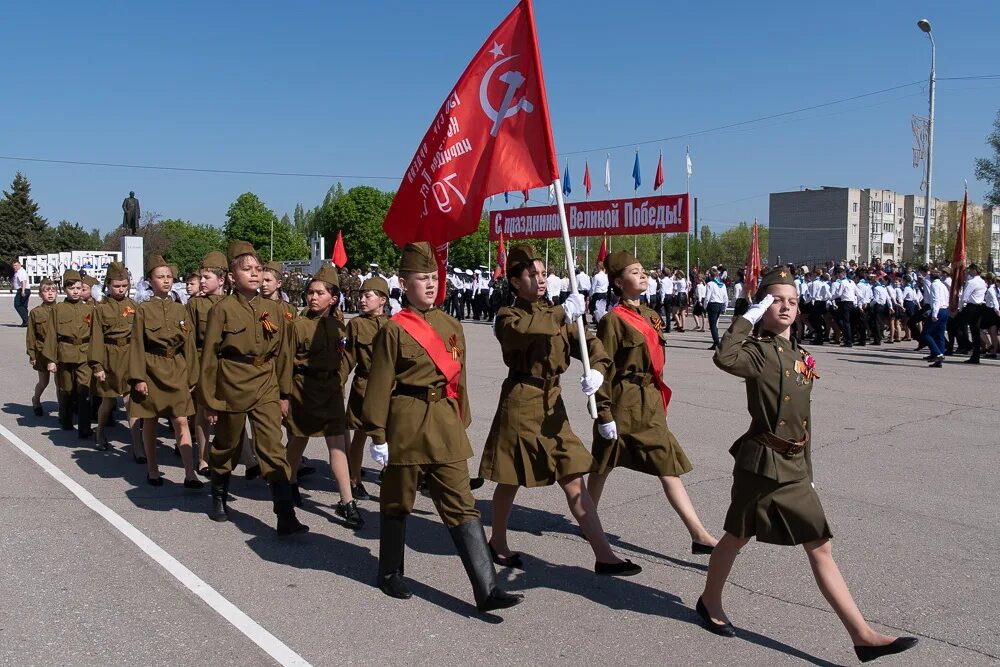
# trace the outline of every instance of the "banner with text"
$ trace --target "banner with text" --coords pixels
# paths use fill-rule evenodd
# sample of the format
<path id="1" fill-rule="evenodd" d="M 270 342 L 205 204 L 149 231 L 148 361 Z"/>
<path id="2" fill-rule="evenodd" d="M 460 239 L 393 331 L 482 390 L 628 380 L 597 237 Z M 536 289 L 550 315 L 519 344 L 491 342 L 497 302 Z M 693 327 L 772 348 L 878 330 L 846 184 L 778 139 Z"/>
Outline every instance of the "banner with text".
<path id="1" fill-rule="evenodd" d="M 665 233 L 685 233 L 689 231 L 689 194 L 661 195 L 629 199 L 565 203 L 570 236 L 590 236 Z M 502 231 L 506 241 L 536 238 L 557 238 L 562 235 L 557 205 L 490 211 L 489 239 L 494 241 L 499 240 Z"/>

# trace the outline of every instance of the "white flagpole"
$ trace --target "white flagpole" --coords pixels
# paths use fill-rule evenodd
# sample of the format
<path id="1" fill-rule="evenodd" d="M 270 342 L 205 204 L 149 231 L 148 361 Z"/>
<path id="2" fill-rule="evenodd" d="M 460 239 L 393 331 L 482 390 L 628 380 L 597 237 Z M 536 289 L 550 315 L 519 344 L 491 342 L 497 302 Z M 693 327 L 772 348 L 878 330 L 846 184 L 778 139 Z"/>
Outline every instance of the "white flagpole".
<path id="1" fill-rule="evenodd" d="M 576 274 L 569 265 L 571 246 L 567 218 L 561 188 L 556 186 L 560 183 L 558 177 L 553 183 L 556 195 L 556 201 L 561 225 L 562 237 L 564 246 L 570 285 L 571 294 L 579 294 Z M 579 317 L 576 321 L 581 360 L 584 368 L 584 375 L 588 375 L 591 368 L 583 318 Z M 592 418 L 597 419 L 597 409 L 595 396 L 591 395 L 588 400 L 589 410 Z"/>
<path id="2" fill-rule="evenodd" d="M 686 265 L 687 269 L 685 277 L 686 281 L 690 279 L 690 254 L 691 226 L 692 222 L 691 218 L 692 212 L 690 193 L 690 183 L 691 171 L 689 167 L 690 164 L 689 149 L 686 149 L 686 160 L 685 164 L 686 182 L 686 189 L 688 204 L 689 230 L 687 234 L 686 255 Z"/>

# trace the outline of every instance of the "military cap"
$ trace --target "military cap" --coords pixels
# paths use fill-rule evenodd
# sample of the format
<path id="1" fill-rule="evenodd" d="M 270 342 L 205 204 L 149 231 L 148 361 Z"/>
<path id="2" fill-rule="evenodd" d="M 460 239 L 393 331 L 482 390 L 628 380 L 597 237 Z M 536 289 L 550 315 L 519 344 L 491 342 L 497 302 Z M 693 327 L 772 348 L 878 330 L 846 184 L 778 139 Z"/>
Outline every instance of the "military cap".
<path id="1" fill-rule="evenodd" d="M 99 284 L 99 281 L 95 277 L 87 275 L 89 276 L 83 276 L 82 281 L 83 283 L 91 287 L 93 287 Z"/>
<path id="2" fill-rule="evenodd" d="M 241 256 L 248 255 L 252 255 L 256 256 L 256 252 L 253 247 L 252 244 L 246 241 L 233 241 L 229 243 L 227 250 L 227 256 L 229 263 Z"/>
<path id="3" fill-rule="evenodd" d="M 939 269 L 939 273 L 942 275 L 946 276 L 950 276 L 951 274 L 951 269 L 948 267 L 943 267 Z"/>
<path id="4" fill-rule="evenodd" d="M 757 294 L 763 295 L 766 289 L 773 285 L 785 285 L 794 286 L 794 277 L 791 271 L 784 267 L 779 266 L 765 275 L 762 279 L 760 284 L 757 290 Z"/>
<path id="5" fill-rule="evenodd" d="M 275 272 L 280 276 L 284 273 L 284 269 L 280 262 L 270 261 L 265 263 L 263 267 L 265 270 L 269 270 Z"/>
<path id="6" fill-rule="evenodd" d="M 227 260 L 226 255 L 218 251 L 211 251 L 202 258 L 200 269 L 227 269 L 229 263 Z"/>
<path id="7" fill-rule="evenodd" d="M 373 276 L 362 283 L 361 288 L 361 292 L 374 291 L 379 293 L 388 298 L 389 289 L 387 281 L 381 277 Z"/>
<path id="8" fill-rule="evenodd" d="M 401 272 L 428 273 L 437 272 L 437 264 L 432 246 L 428 242 L 420 241 L 422 242 L 408 243 L 403 249 L 401 254 L 399 270 Z"/>
<path id="9" fill-rule="evenodd" d="M 508 254 L 507 261 L 507 266 L 514 266 L 520 264 L 530 264 L 537 258 L 533 247 L 526 244 L 519 244 L 512 248 Z"/>
<path id="10" fill-rule="evenodd" d="M 144 267 L 144 274 L 148 277 L 154 269 L 164 266 L 170 266 L 162 256 L 154 253 L 150 253 L 145 256 Z"/>
<path id="11" fill-rule="evenodd" d="M 78 270 L 69 269 L 64 272 L 62 279 L 64 285 L 75 282 L 81 281 L 81 276 Z"/>
<path id="12" fill-rule="evenodd" d="M 339 274 L 335 266 L 331 264 L 323 264 L 312 278 L 312 280 L 318 280 L 329 284 L 335 287 L 339 288 Z M 265 265 L 265 268 L 272 268 L 269 266 Z"/>
<path id="13" fill-rule="evenodd" d="M 106 271 L 106 281 L 119 280 L 128 280 L 129 278 L 127 269 L 124 263 L 115 261 L 109 264 Z"/>
<path id="14" fill-rule="evenodd" d="M 639 263 L 639 261 L 633 254 L 626 251 L 616 251 L 609 254 L 604 262 L 607 269 L 609 277 L 615 277 L 631 265 Z"/>

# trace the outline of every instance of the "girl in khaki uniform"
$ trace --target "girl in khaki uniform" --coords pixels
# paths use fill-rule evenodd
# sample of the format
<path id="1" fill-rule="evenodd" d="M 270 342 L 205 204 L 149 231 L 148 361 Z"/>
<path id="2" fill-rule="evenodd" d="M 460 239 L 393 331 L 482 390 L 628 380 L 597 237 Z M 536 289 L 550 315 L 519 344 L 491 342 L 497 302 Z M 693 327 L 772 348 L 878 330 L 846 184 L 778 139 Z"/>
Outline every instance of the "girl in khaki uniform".
<path id="1" fill-rule="evenodd" d="M 44 356 L 44 344 L 47 331 L 51 325 L 50 320 L 53 315 L 52 306 L 56 303 L 57 293 L 56 284 L 47 278 L 40 283 L 39 290 L 41 304 L 30 311 L 26 335 L 26 347 L 30 365 L 36 370 L 37 379 L 32 399 L 32 406 L 35 416 L 43 416 L 43 411 L 41 401 L 42 394 L 50 382 L 49 360 Z"/>
<path id="2" fill-rule="evenodd" d="M 560 376 L 569 368 L 571 353 L 579 358 L 581 344 L 587 344 L 593 369 L 581 381 L 583 390 L 588 396 L 596 392 L 610 368 L 610 361 L 599 341 L 589 334 L 586 341 L 580 341 L 575 330 L 569 327 L 586 309 L 581 295 L 573 294 L 560 307 L 543 304 L 546 289 L 545 268 L 530 246 L 522 245 L 514 248 L 508 256 L 508 280 L 516 298 L 513 305 L 499 309 L 493 330 L 501 345 L 504 363 L 511 369 L 501 388 L 500 400 L 483 453 L 479 475 L 498 484 L 493 497 L 493 517 L 490 547 L 495 562 L 503 566 L 523 568 L 520 557 L 508 548 L 507 524 L 518 488 L 547 486 L 557 483 L 562 487 L 571 511 L 591 545 L 596 558 L 595 571 L 600 574 L 633 576 L 642 570 L 640 566 L 614 556 L 583 478 L 593 467 L 593 458 L 571 429 L 561 395 Z"/>
<path id="3" fill-rule="evenodd" d="M 139 304 L 134 320 L 129 353 L 129 382 L 131 386 L 130 418 L 142 419 L 142 435 L 146 456 L 148 484 L 159 487 L 163 485 L 156 458 L 156 426 L 158 417 L 168 417 L 176 436 L 185 471 L 184 488 L 199 489 L 204 485 L 195 475 L 190 433 L 187 418 L 195 412 L 191 395 L 198 378 L 198 360 L 186 309 L 170 296 L 174 273 L 161 256 L 149 253 L 145 259 L 145 272 L 153 294 L 150 300 Z"/>
<path id="4" fill-rule="evenodd" d="M 377 334 L 389 318 L 383 313 L 388 297 L 388 283 L 381 277 L 375 276 L 362 283 L 357 315 L 347 323 L 347 341 L 346 348 L 349 370 L 353 369 L 354 375 L 347 406 L 347 426 L 355 431 L 348 450 L 351 480 L 352 494 L 355 499 L 366 500 L 369 496 L 361 481 L 364 446 L 368 436 L 363 430 L 362 411 L 370 368 L 373 342 Z"/>
<path id="5" fill-rule="evenodd" d="M 264 271 L 262 276 L 260 293 L 263 298 L 275 301 L 281 311 L 282 315 L 286 321 L 290 322 L 298 316 L 298 309 L 293 305 L 283 299 L 281 290 L 283 278 L 283 268 L 279 262 L 270 261 L 264 264 Z M 337 269 L 333 269 L 335 273 Z"/>
<path id="6" fill-rule="evenodd" d="M 83 284 L 78 271 L 70 269 L 63 273 L 65 300 L 54 305 L 44 339 L 42 356 L 48 360 L 48 370 L 56 374 L 60 426 L 64 430 L 73 430 L 72 416 L 75 410 L 77 417 L 78 437 L 85 439 L 92 437 L 92 407 L 89 391 L 91 377 L 90 368 L 87 362 L 93 307 L 82 300 Z"/>
<path id="7" fill-rule="evenodd" d="M 730 507 L 725 521 L 725 533 L 711 556 L 704 592 L 695 606 L 707 630 L 726 637 L 737 634 L 722 608 L 722 591 L 740 549 L 754 536 L 761 542 L 804 547 L 818 586 L 850 634 L 858 658 L 865 662 L 914 647 L 918 639 L 911 637 L 894 638 L 875 632 L 862 617 L 832 556 L 831 533 L 812 481 L 810 414 L 811 389 L 818 376 L 814 359 L 791 338 L 791 328 L 798 315 L 798 296 L 791 271 L 779 267 L 765 276 L 755 294 L 764 297 L 743 315 L 734 319 L 713 359 L 719 368 L 746 381 L 747 407 L 751 417 L 750 429 L 729 449 L 736 461 Z M 761 336 L 751 336 L 756 321 L 761 323 Z"/>
<path id="8" fill-rule="evenodd" d="M 692 554 L 710 554 L 716 541 L 701 523 L 679 476 L 690 471 L 692 467 L 681 446 L 666 424 L 665 413 L 671 390 L 662 381 L 664 334 L 663 322 L 655 311 L 640 304 L 639 298 L 646 290 L 648 279 L 642 266 L 631 253 L 620 251 L 609 254 L 606 263 L 611 288 L 622 298 L 619 305 L 611 309 L 598 325 L 597 337 L 614 363 L 614 373 L 606 378 L 598 394 L 601 410 L 594 429 L 593 455 L 598 469 L 588 477 L 588 489 L 597 507 L 607 478 L 614 467 L 622 467 L 658 477 L 669 502 L 685 524 L 692 538 Z"/>
<path id="9" fill-rule="evenodd" d="M 88 360 L 93 374 L 92 394 L 101 400 L 97 416 L 96 445 L 99 450 L 105 451 L 110 447 L 105 432 L 105 428 L 119 396 L 125 396 L 126 411 L 128 411 L 129 395 L 128 375 L 129 369 L 129 353 L 134 316 L 137 310 L 137 304 L 127 296 L 129 285 L 128 271 L 122 262 L 113 262 L 107 267 L 105 297 L 95 305 Z M 129 423 L 134 458 L 139 458 L 142 453 L 140 428 L 138 420 L 130 416 Z"/>
<path id="10" fill-rule="evenodd" d="M 360 528 L 364 523 L 352 495 L 345 439 L 346 419 L 343 396 L 347 365 L 345 355 L 346 331 L 343 323 L 331 314 L 332 294 L 340 289 L 336 268 L 325 264 L 310 281 L 306 291 L 308 308 L 303 315 L 290 321 L 291 339 L 289 348 L 292 359 L 292 383 L 285 422 L 289 431 L 288 460 L 292 475 L 292 486 L 297 505 L 301 507 L 297 478 L 297 470 L 310 437 L 324 437 L 328 448 L 332 473 L 337 483 L 340 497 L 335 510 L 349 528 Z"/>

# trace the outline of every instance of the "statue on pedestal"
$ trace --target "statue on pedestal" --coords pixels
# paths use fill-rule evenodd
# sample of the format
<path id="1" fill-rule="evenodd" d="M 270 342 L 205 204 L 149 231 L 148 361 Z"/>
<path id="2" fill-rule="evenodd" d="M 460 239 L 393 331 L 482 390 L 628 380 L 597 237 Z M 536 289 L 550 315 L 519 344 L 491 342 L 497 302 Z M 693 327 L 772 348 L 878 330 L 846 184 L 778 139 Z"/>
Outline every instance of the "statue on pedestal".
<path id="1" fill-rule="evenodd" d="M 122 201 L 123 219 L 122 225 L 126 235 L 134 236 L 138 235 L 138 231 L 140 215 L 140 206 L 139 201 L 135 196 L 134 191 L 130 191 L 128 198 Z"/>

